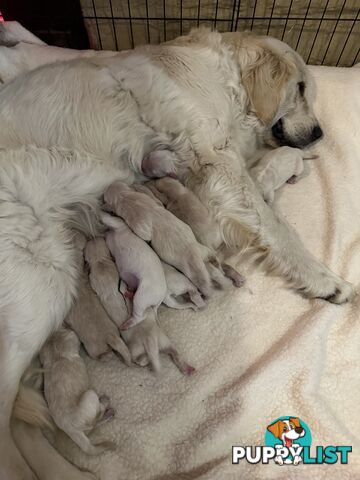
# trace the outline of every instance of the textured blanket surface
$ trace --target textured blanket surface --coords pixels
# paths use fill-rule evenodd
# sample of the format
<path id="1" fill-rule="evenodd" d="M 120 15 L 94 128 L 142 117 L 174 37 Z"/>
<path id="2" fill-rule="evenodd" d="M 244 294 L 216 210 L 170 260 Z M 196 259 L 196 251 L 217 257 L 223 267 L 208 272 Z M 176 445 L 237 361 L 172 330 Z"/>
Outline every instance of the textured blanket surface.
<path id="1" fill-rule="evenodd" d="M 180 351 L 198 371 L 193 377 L 185 378 L 167 358 L 163 359 L 163 370 L 158 377 L 146 368 L 127 368 L 115 358 L 108 363 L 88 361 L 92 381 L 98 392 L 108 394 L 116 411 L 116 419 L 91 434 L 94 441 L 107 438 L 117 442 L 118 450 L 95 458 L 86 457 L 62 433 L 57 436 L 56 445 L 65 456 L 79 465 L 96 473 L 100 480 L 253 479 L 360 479 L 360 422 L 358 412 L 360 392 L 360 296 L 350 305 L 336 306 L 317 299 L 310 301 L 288 289 L 282 280 L 265 275 L 255 268 L 240 264 L 238 269 L 247 275 L 247 288 L 216 294 L 203 312 L 161 310 L 160 323 Z M 357 285 L 360 277 L 360 69 L 312 67 L 318 85 L 316 109 L 326 137 L 314 149 L 320 158 L 311 162 L 309 175 L 295 185 L 286 185 L 278 196 L 276 206 L 299 233 L 306 246 L 332 269 Z M 298 416 L 311 428 L 313 445 L 350 445 L 354 448 L 347 465 L 314 465 L 285 466 L 241 463 L 237 466 L 231 463 L 231 445 L 263 445 L 266 428 L 275 418 L 286 415 Z"/>

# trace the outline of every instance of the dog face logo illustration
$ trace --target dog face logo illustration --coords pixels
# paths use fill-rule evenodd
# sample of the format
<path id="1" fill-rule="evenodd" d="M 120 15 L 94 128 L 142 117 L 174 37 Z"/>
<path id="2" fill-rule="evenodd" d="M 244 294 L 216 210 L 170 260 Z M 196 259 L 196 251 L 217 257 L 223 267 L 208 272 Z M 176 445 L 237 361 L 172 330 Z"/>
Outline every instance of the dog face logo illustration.
<path id="1" fill-rule="evenodd" d="M 298 465 L 302 460 L 302 447 L 311 445 L 311 434 L 309 429 L 306 424 L 297 417 L 293 416 L 281 417 L 276 420 L 267 426 L 265 441 L 266 445 L 275 447 L 278 453 L 273 460 L 280 465 L 289 464 Z"/>
<path id="2" fill-rule="evenodd" d="M 267 427 L 267 430 L 271 432 L 275 437 L 281 440 L 284 446 L 289 447 L 293 446 L 296 440 L 305 435 L 305 429 L 301 426 L 299 418 L 291 417 L 287 420 L 279 420 L 272 424 Z"/>

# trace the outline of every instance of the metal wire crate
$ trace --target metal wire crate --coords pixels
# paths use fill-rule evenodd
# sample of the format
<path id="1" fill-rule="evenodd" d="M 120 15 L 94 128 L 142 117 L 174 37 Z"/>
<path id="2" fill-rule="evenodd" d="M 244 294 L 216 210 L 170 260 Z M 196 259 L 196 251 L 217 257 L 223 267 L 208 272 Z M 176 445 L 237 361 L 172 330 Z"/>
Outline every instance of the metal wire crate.
<path id="1" fill-rule="evenodd" d="M 360 60 L 360 7 L 359 0 L 220 0 L 160 0 L 81 0 L 83 14 L 92 47 L 98 49 L 123 50 L 143 43 L 158 43 L 188 32 L 191 28 L 203 25 L 223 31 L 253 30 L 260 34 L 268 34 L 283 40 L 299 52 L 308 63 L 345 66 L 351 66 Z"/>

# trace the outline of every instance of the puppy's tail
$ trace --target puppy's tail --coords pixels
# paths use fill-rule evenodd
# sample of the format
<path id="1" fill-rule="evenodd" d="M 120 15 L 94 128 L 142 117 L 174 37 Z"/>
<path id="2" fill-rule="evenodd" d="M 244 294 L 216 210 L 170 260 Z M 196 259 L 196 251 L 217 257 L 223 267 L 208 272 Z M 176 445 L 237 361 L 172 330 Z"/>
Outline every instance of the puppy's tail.
<path id="1" fill-rule="evenodd" d="M 41 393 L 36 390 L 22 384 L 20 384 L 18 393 L 13 410 L 13 416 L 18 419 L 21 420 L 30 425 L 42 428 L 45 427 L 52 429 L 54 428 L 49 410 L 45 400 Z"/>
<path id="2" fill-rule="evenodd" d="M 111 336 L 110 334 L 107 340 L 107 343 L 112 349 L 120 354 L 126 364 L 126 365 L 130 366 L 131 364 L 131 356 L 129 351 L 128 348 L 125 343 L 119 335 L 112 334 Z"/>

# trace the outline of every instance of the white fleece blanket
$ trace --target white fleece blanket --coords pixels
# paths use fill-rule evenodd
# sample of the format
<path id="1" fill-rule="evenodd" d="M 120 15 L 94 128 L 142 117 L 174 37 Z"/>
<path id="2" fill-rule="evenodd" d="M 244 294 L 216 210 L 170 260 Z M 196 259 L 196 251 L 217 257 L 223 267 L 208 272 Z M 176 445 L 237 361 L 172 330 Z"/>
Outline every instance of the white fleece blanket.
<path id="1" fill-rule="evenodd" d="M 309 301 L 288 289 L 282 280 L 265 275 L 256 269 L 247 269 L 240 264 L 240 271 L 247 274 L 247 288 L 217 294 L 202 313 L 167 310 L 161 311 L 160 322 L 170 337 L 189 362 L 197 368 L 197 373 L 189 378 L 184 377 L 169 360 L 165 359 L 162 373 L 157 377 L 146 368 L 127 368 L 115 359 L 109 363 L 88 361 L 93 383 L 98 392 L 108 394 L 116 411 L 116 419 L 93 434 L 94 439 L 109 438 L 117 443 L 118 451 L 95 458 L 86 457 L 62 434 L 57 439 L 57 446 L 64 455 L 81 467 L 90 469 L 102 480 L 251 479 L 360 479 L 360 422 L 358 412 L 360 393 L 360 298 L 346 306 L 337 306 L 318 300 Z M 335 271 L 357 285 L 360 277 L 360 69 L 313 67 L 318 86 L 316 110 L 326 136 L 315 149 L 321 158 L 311 163 L 311 174 L 295 185 L 287 185 L 280 194 L 277 206 L 296 229 L 308 248 Z M 286 415 L 297 416 L 308 424 L 312 433 L 313 445 L 352 445 L 348 465 L 319 465 L 279 466 L 274 463 L 251 465 L 243 461 L 238 465 L 231 464 L 231 445 L 263 445 L 266 428 L 275 418 Z"/>

